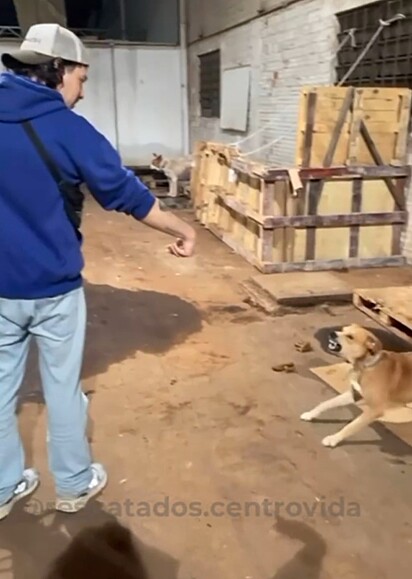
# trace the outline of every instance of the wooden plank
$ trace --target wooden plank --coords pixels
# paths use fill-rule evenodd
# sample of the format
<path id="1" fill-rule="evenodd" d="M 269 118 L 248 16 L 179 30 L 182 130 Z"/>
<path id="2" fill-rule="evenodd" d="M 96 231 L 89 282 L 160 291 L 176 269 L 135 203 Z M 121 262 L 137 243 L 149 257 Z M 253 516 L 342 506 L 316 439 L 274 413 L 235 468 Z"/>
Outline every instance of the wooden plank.
<path id="1" fill-rule="evenodd" d="M 402 236 L 406 228 L 407 220 L 403 223 L 394 223 L 392 231 L 392 254 L 397 255 L 402 253 Z M 406 193 L 407 181 L 406 179 L 397 179 L 395 186 L 397 188 L 399 196 L 405 196 Z M 405 215 L 408 215 L 407 211 Z"/>
<path id="2" fill-rule="evenodd" d="M 374 142 L 363 120 L 362 122 L 361 120 L 360 127 L 361 134 L 374 160 L 377 165 L 383 165 L 384 162 L 379 152 L 375 146 Z M 399 196 L 399 193 L 390 179 L 385 179 L 385 182 L 394 199 L 398 209 L 403 211 L 405 208 L 405 200 L 403 196 Z"/>
<path id="3" fill-rule="evenodd" d="M 297 197 L 298 196 L 303 193 L 303 185 L 301 180 L 300 177 L 298 169 L 294 168 L 290 168 L 292 169 L 288 169 L 288 174 L 290 183 L 292 190 L 292 195 Z"/>
<path id="4" fill-rule="evenodd" d="M 260 236 L 258 250 L 258 259 L 262 262 L 272 261 L 273 243 L 273 231 L 261 228 L 260 229 Z M 261 207 L 263 215 L 273 215 L 275 207 L 275 185 L 262 182 L 262 192 L 263 198 Z"/>
<path id="5" fill-rule="evenodd" d="M 353 107 L 354 89 L 348 88 L 337 123 L 332 134 L 332 138 L 323 161 L 323 167 L 327 168 L 331 166 L 336 150 L 337 144 L 340 138 L 342 129 L 349 112 Z M 319 204 L 324 188 L 324 181 L 315 181 L 309 188 L 308 215 L 314 215 L 318 213 Z M 316 253 L 316 228 L 310 228 L 306 234 L 306 259 L 311 260 L 315 259 Z"/>
<path id="6" fill-rule="evenodd" d="M 409 285 L 405 286 L 396 286 L 376 288 L 356 288 L 355 294 L 370 302 L 373 306 L 374 311 L 382 312 L 396 320 L 401 324 L 408 327 L 412 336 L 412 286 Z"/>
<path id="7" fill-rule="evenodd" d="M 330 179 L 347 176 L 348 177 L 357 177 L 366 179 L 389 178 L 397 178 L 410 176 L 410 168 L 406 166 L 398 167 L 387 166 L 383 165 L 378 167 L 368 166 L 336 166 L 328 168 L 324 167 L 299 168 L 298 173 L 301 180 L 303 181 L 323 179 Z M 289 177 L 288 169 L 280 168 L 271 168 L 261 177 L 267 182 L 282 180 L 287 180 Z"/>
<path id="8" fill-rule="evenodd" d="M 370 213 L 357 212 L 357 213 L 317 215 L 300 215 L 280 217 L 266 217 L 256 216 L 260 221 L 261 225 L 266 229 L 285 228 L 292 227 L 296 229 L 327 228 L 362 226 L 391 225 L 397 223 L 402 224 L 407 223 L 408 216 L 408 212 L 384 212 Z M 250 219 L 255 217 L 249 214 Z M 360 185 L 362 183 L 354 182 Z"/>
<path id="9" fill-rule="evenodd" d="M 352 215 L 360 214 L 361 210 L 362 202 L 362 188 L 363 184 L 362 180 L 354 179 L 352 185 L 352 208 L 351 206 Z M 352 223 L 350 233 L 349 257 L 352 258 L 357 257 L 359 253 L 359 224 Z M 404 214 L 404 218 L 406 217 Z"/>
<path id="10" fill-rule="evenodd" d="M 363 90 L 357 90 L 353 102 L 353 107 L 351 107 L 352 121 L 350 131 L 348 154 L 348 165 L 359 165 L 358 157 L 359 155 L 359 148 L 361 137 L 361 123 L 363 119 L 364 112 L 362 107 L 363 99 Z"/>
<path id="11" fill-rule="evenodd" d="M 407 155 L 409 131 L 409 122 L 411 114 L 411 93 L 409 93 L 400 95 L 401 105 L 400 103 L 399 126 L 399 130 L 397 134 L 395 153 L 395 157 L 394 161 L 405 163 L 407 160 Z"/>
<path id="12" fill-rule="evenodd" d="M 336 275 L 330 272 L 308 272 L 304 275 L 298 272 L 295 273 L 279 273 L 271 275 L 260 274 L 252 278 L 253 283 L 263 292 L 272 298 L 274 302 L 280 305 L 301 307 L 313 305 L 326 302 L 352 303 L 352 287 Z"/>
<path id="13" fill-rule="evenodd" d="M 323 165 L 327 167 L 331 166 L 333 161 L 337 145 L 339 141 L 344 124 L 347 118 L 349 112 L 353 104 L 354 90 L 351 86 L 347 91 L 336 125 L 334 129 L 330 143 L 327 151 L 325 156 Z"/>
<path id="14" fill-rule="evenodd" d="M 309 92 L 307 99 L 307 106 L 306 123 L 304 139 L 303 150 L 303 155 L 302 166 L 310 166 L 312 148 L 313 138 L 313 133 L 315 118 L 316 110 L 317 94 L 314 92 Z"/>
<path id="15" fill-rule="evenodd" d="M 403 256 L 392 256 L 381 258 L 366 258 L 364 259 L 356 258 L 321 260 L 294 262 L 272 263 L 260 264 L 259 270 L 266 274 L 275 273 L 284 273 L 298 271 L 302 272 L 313 271 L 329 271 L 334 270 L 338 271 L 352 269 L 380 268 L 404 266 L 406 263 L 406 258 Z"/>
<path id="16" fill-rule="evenodd" d="M 408 286 L 400 286 L 374 289 L 370 288 L 354 289 L 353 302 L 355 307 L 361 311 L 381 325 L 385 327 L 402 339 L 412 344 L 412 287 Z"/>
<path id="17" fill-rule="evenodd" d="M 319 180 L 311 182 L 308 194 L 308 216 L 314 216 L 318 213 L 318 209 L 319 203 L 323 188 L 323 182 Z M 312 227 L 306 231 L 306 260 L 312 260 L 315 258 L 316 242 L 316 229 Z"/>

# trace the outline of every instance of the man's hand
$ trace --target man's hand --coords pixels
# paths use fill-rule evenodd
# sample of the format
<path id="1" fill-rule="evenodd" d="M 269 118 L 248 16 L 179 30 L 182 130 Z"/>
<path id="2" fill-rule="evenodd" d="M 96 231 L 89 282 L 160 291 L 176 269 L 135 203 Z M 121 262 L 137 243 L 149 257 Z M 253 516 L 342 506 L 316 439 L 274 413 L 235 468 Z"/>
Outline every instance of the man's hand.
<path id="1" fill-rule="evenodd" d="M 193 256 L 196 239 L 196 233 L 192 226 L 171 213 L 163 210 L 158 200 L 157 200 L 151 211 L 142 221 L 146 225 L 170 235 L 177 237 L 177 241 L 167 247 L 170 253 L 178 257 L 188 257 Z"/>
<path id="2" fill-rule="evenodd" d="M 170 253 L 178 257 L 190 257 L 194 254 L 195 241 L 194 237 L 191 239 L 179 239 L 174 243 L 168 246 Z"/>

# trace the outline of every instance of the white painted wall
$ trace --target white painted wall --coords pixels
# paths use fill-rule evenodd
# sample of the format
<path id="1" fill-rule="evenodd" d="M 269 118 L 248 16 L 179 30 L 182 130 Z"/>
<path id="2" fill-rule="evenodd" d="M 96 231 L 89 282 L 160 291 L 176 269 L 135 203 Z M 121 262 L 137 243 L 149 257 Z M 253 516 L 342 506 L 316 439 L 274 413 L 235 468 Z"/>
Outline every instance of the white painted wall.
<path id="1" fill-rule="evenodd" d="M 98 130 L 102 132 L 119 151 L 124 163 L 128 165 L 148 165 L 154 152 L 174 156 L 183 155 L 187 123 L 183 106 L 183 92 L 186 86 L 182 71 L 180 47 L 132 46 L 113 46 L 94 46 L 89 48 L 91 64 L 89 74 L 89 80 L 85 88 L 85 100 L 77 105 L 76 112 L 86 117 Z M 0 52 L 16 48 L 16 44 L 9 42 L 0 42 Z"/>
<path id="2" fill-rule="evenodd" d="M 246 135 L 229 133 L 220 129 L 220 119 L 203 119 L 200 114 L 199 93 L 199 54 L 220 48 L 223 69 L 249 64 L 252 68 L 251 100 L 248 135 L 270 123 L 270 127 L 246 143 L 243 148 L 250 151 L 277 138 L 283 139 L 276 145 L 255 157 L 279 165 L 294 163 L 300 87 L 309 84 L 321 85 L 335 82 L 334 57 L 338 45 L 337 38 L 338 25 L 335 13 L 370 3 L 375 0 L 191 0 L 188 5 L 189 35 L 189 68 L 190 134 L 191 146 L 197 139 L 206 139 L 231 142 Z M 269 14 L 259 17 L 258 9 L 271 10 L 277 9 Z M 246 24 L 238 26 L 242 21 Z"/>

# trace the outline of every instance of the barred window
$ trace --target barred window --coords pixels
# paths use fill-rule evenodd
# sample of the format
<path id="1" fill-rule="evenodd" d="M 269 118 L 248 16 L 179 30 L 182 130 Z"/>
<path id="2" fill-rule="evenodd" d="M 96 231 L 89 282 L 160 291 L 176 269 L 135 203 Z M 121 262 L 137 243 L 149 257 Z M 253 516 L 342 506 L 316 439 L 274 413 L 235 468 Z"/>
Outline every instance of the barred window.
<path id="1" fill-rule="evenodd" d="M 406 17 L 397 21 L 383 28 L 373 45 L 356 68 L 345 81 L 343 85 L 362 86 L 407 87 L 412 89 L 412 0 L 381 0 L 376 2 L 336 14 L 341 28 L 338 37 L 339 43 L 343 41 L 348 30 L 354 29 L 355 48 L 348 41 L 338 54 L 338 61 L 336 70 L 338 82 L 343 79 L 376 32 L 380 24 L 380 20 L 387 21 L 398 14 L 402 14 Z"/>
<path id="2" fill-rule="evenodd" d="M 220 118 L 220 78 L 221 74 L 220 59 L 220 49 L 206 54 L 199 55 L 200 65 L 200 94 L 201 116 L 208 118 Z"/>

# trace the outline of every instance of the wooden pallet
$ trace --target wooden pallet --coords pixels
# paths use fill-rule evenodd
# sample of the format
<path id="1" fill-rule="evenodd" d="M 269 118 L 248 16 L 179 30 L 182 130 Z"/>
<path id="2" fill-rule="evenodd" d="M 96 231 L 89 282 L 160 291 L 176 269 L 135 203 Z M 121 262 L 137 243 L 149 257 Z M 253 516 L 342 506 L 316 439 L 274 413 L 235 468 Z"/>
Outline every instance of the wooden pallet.
<path id="1" fill-rule="evenodd" d="M 412 344 L 412 287 L 406 286 L 399 287 L 390 287 L 375 289 L 354 289 L 353 300 L 355 307 L 364 313 L 369 317 L 408 343 Z"/>

